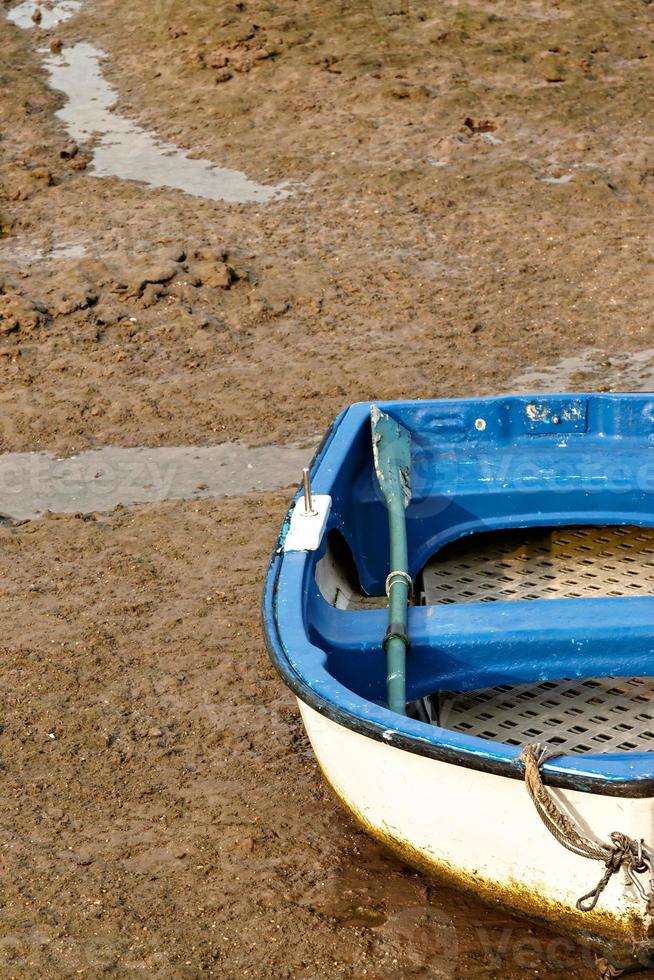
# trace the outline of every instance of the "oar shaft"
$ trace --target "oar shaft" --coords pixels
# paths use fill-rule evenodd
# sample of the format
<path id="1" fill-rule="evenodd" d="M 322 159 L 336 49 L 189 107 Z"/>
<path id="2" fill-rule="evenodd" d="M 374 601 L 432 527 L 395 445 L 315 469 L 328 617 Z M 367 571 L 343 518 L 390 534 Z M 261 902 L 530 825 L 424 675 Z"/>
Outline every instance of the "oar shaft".
<path id="1" fill-rule="evenodd" d="M 383 645 L 387 660 L 387 702 L 390 709 L 400 714 L 406 714 L 406 679 L 405 674 L 407 639 L 407 606 L 411 584 L 408 572 L 407 532 L 405 510 L 411 498 L 411 434 L 402 424 L 373 405 L 371 409 L 371 425 L 374 469 L 388 512 L 390 547 L 390 570 L 387 582 L 387 591 L 389 598 L 389 624 Z"/>
<path id="2" fill-rule="evenodd" d="M 408 560 L 406 522 L 403 503 L 396 499 L 388 507 L 390 546 L 390 564 L 391 572 L 404 572 L 404 576 L 391 576 L 389 587 L 389 625 L 393 631 L 386 643 L 387 671 L 387 702 L 390 709 L 400 714 L 406 714 L 406 655 L 407 609 L 409 594 L 409 587 L 407 573 Z"/>

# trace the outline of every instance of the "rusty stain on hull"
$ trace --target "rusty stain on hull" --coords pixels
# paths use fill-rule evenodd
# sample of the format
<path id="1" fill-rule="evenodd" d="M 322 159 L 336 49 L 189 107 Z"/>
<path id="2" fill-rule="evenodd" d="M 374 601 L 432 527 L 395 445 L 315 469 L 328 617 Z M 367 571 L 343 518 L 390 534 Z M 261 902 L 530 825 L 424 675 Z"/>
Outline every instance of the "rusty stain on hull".
<path id="1" fill-rule="evenodd" d="M 545 924 L 572 936 L 623 969 L 654 965 L 654 925 L 647 926 L 643 918 L 636 914 L 619 917 L 598 909 L 584 913 L 534 892 L 518 882 L 499 883 L 464 871 L 417 848 L 401 837 L 397 831 L 373 823 L 339 792 L 318 761 L 318 765 L 326 783 L 339 802 L 357 824 L 402 860 L 414 867 L 450 885 L 472 893 L 487 904 L 500 904 L 509 910 Z"/>

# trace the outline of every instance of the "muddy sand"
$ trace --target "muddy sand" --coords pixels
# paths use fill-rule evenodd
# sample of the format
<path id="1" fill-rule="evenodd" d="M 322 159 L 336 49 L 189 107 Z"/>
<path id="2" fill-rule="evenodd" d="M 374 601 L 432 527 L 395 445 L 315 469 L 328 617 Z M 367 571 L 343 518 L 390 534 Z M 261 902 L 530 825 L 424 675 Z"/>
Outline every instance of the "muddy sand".
<path id="1" fill-rule="evenodd" d="M 350 4 L 118 0 L 33 4 L 2 1 L 0 15 L 0 452 L 71 453 L 111 446 L 309 445 L 344 404 L 359 399 L 461 395 L 537 386 L 651 387 L 654 370 L 652 211 L 654 180 L 651 6 L 638 0 L 563 0 L 553 3 L 368 0 Z M 1 527 L 4 690 L 1 721 L 3 892 L 0 914 L 0 972 L 4 976 L 498 978 L 593 976 L 592 959 L 575 943 L 486 906 L 409 870 L 354 827 L 322 785 L 293 703 L 266 661 L 258 619 L 258 600 L 266 559 L 291 491 L 220 500 L 162 502 L 87 515 L 60 515 Z"/>

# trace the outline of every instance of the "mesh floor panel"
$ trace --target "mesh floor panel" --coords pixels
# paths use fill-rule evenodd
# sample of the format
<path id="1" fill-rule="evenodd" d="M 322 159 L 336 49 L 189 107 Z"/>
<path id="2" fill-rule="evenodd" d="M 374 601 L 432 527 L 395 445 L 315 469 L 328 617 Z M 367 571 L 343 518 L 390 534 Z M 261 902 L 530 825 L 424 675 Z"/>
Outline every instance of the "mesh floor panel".
<path id="1" fill-rule="evenodd" d="M 423 599 L 427 604 L 532 599 L 643 595 L 654 595 L 654 528 L 592 526 L 588 527 L 527 529 L 473 535 L 445 547 L 425 568 L 423 574 Z M 566 753 L 594 753 L 654 751 L 653 714 L 654 678 L 597 678 L 550 681 L 519 686 L 502 686 L 468 692 L 440 692 L 427 699 L 426 714 L 441 726 L 505 744 L 520 745 L 529 742 L 543 742 Z"/>
<path id="2" fill-rule="evenodd" d="M 423 570 L 423 592 L 426 603 L 604 596 L 618 596 L 654 594 L 654 528 L 614 527 L 534 528 L 471 535 L 444 548 Z"/>
<path id="3" fill-rule="evenodd" d="M 551 681 L 521 686 L 501 686 L 468 692 L 440 692 L 430 697 L 433 720 L 443 727 L 506 744 L 519 745 L 529 742 L 543 742 L 566 753 L 598 753 L 648 751 L 654 750 L 654 734 L 652 730 L 652 698 L 654 694 L 654 678 L 605 678 L 601 679 Z"/>

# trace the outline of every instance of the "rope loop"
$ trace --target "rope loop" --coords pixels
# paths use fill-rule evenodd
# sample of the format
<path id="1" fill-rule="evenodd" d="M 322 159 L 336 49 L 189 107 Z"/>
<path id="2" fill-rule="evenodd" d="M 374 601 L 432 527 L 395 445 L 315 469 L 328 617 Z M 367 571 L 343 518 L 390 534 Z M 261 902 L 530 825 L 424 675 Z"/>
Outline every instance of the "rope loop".
<path id="1" fill-rule="evenodd" d="M 518 760 L 524 766 L 526 788 L 541 819 L 550 833 L 566 848 L 579 856 L 603 861 L 605 869 L 596 887 L 577 900 L 576 907 L 579 911 L 586 913 L 594 909 L 613 875 L 624 869 L 627 878 L 645 904 L 648 914 L 654 914 L 654 871 L 651 858 L 642 839 L 637 840 L 617 831 L 610 834 L 610 843 L 599 843 L 583 835 L 568 816 L 562 811 L 543 783 L 540 768 L 546 760 L 560 754 L 539 743 L 524 745 Z M 649 879 L 646 886 L 639 876 L 646 874 Z"/>
<path id="2" fill-rule="evenodd" d="M 387 596 L 390 596 L 390 589 L 396 580 L 404 580 L 407 584 L 409 592 L 411 592 L 413 585 L 413 581 L 410 575 L 406 571 L 400 570 L 390 572 L 386 579 L 385 586 L 385 591 Z"/>

